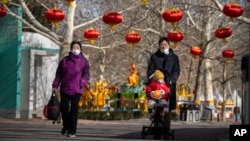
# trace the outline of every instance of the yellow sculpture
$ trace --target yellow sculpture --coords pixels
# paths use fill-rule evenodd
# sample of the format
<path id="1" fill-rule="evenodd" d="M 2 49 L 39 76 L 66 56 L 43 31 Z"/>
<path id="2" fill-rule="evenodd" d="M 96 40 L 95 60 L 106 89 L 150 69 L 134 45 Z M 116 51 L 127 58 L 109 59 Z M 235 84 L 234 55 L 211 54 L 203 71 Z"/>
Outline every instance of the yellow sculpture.
<path id="1" fill-rule="evenodd" d="M 93 98 L 92 103 L 92 105 L 94 109 L 92 109 L 96 111 L 98 107 L 98 97 L 99 89 L 98 91 L 100 83 L 97 81 L 95 83 L 95 90 L 93 90 L 95 91 L 91 90 L 91 94 Z"/>
<path id="2" fill-rule="evenodd" d="M 106 88 L 107 84 L 107 82 L 105 81 L 101 81 L 99 89 L 98 100 L 98 106 L 99 108 L 104 106 L 106 104 L 105 101 L 105 97 L 108 93 L 108 89 Z"/>
<path id="3" fill-rule="evenodd" d="M 85 89 L 81 98 L 80 102 L 82 102 L 82 107 L 89 109 L 91 106 L 91 102 L 92 98 L 91 89 L 90 83 L 87 83 L 85 87 Z M 79 105 L 80 107 L 80 104 Z"/>
<path id="4" fill-rule="evenodd" d="M 106 81 L 96 81 L 95 84 L 95 91 L 91 91 L 91 93 L 93 97 L 93 106 L 94 110 L 101 110 L 99 109 L 105 105 L 105 97 L 108 93 L 108 89 L 106 87 L 107 85 Z"/>
<path id="5" fill-rule="evenodd" d="M 182 84 L 176 87 L 180 87 L 178 88 L 180 89 L 176 88 L 179 90 L 175 92 L 178 92 L 176 93 L 178 100 L 190 100 L 191 96 L 192 98 L 193 93 L 187 92 L 186 87 L 186 85 L 184 84 Z"/>
<path id="6" fill-rule="evenodd" d="M 176 90 L 177 100 L 180 101 L 185 101 L 190 100 L 193 95 L 193 93 L 187 91 L 186 87 L 187 88 L 188 87 L 184 84 L 180 84 L 182 85 L 176 85 Z M 180 103 L 177 103 L 176 106 L 176 113 L 179 113 L 180 111 Z"/>
<path id="7" fill-rule="evenodd" d="M 137 73 L 136 66 L 135 64 L 131 64 L 129 69 L 131 73 L 129 77 L 128 78 L 128 84 L 127 82 L 126 86 L 137 86 L 139 81 Z"/>

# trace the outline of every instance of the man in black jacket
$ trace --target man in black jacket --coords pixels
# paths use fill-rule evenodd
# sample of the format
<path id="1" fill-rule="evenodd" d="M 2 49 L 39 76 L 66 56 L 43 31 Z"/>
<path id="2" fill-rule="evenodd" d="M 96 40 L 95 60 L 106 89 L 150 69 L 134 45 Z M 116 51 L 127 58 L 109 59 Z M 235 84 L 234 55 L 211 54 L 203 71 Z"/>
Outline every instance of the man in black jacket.
<path id="1" fill-rule="evenodd" d="M 167 126 L 170 126 L 170 122 L 170 114 L 169 113 L 176 108 L 176 83 L 180 74 L 180 68 L 179 59 L 178 57 L 173 51 L 170 47 L 170 45 L 169 41 L 167 37 L 161 37 L 159 40 L 158 45 L 159 43 L 159 48 L 151 57 L 148 65 L 147 74 L 149 80 L 150 82 L 153 77 L 154 71 L 158 69 L 164 72 L 165 80 L 168 85 L 170 88 L 169 108 L 169 112 L 168 113 L 169 117 L 166 117 L 167 118 L 169 118 L 164 120 L 169 120 L 169 121 L 166 121 Z M 165 116 L 165 112 L 164 115 Z"/>

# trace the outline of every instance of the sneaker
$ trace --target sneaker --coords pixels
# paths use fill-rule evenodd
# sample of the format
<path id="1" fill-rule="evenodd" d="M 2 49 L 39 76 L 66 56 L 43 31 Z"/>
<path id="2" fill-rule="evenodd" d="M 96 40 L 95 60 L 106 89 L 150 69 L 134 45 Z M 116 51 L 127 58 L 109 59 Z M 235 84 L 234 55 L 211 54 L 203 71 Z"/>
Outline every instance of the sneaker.
<path id="1" fill-rule="evenodd" d="M 67 137 L 71 137 L 72 138 L 76 137 L 76 134 L 69 134 L 71 133 L 67 134 Z"/>
<path id="2" fill-rule="evenodd" d="M 64 135 L 66 135 L 64 134 L 68 131 L 67 130 L 64 126 L 61 131 L 61 134 Z"/>

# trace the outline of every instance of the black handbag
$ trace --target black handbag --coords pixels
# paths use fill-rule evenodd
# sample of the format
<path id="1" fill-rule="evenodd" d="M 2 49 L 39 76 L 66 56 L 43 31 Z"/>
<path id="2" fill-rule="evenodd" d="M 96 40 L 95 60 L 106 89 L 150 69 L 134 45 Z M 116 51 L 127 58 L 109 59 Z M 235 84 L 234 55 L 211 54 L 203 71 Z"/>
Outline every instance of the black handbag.
<path id="1" fill-rule="evenodd" d="M 61 119 L 60 112 L 60 102 L 58 98 L 56 96 L 55 92 L 53 92 L 47 105 L 44 106 L 44 111 L 43 109 L 44 118 L 45 116 L 48 120 L 52 120 L 53 122 L 51 123 L 56 123 L 54 122 L 60 123 Z"/>

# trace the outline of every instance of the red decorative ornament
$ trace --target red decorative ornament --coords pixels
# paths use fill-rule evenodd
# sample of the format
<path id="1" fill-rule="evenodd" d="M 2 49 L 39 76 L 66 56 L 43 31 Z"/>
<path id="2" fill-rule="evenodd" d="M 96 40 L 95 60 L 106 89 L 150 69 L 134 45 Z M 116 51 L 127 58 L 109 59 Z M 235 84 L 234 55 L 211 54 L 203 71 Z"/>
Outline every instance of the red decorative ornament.
<path id="1" fill-rule="evenodd" d="M 63 20 L 65 17 L 64 11 L 58 9 L 52 8 L 54 9 L 48 9 L 45 14 L 46 19 L 51 22 L 52 22 L 55 28 L 58 29 L 59 27 L 59 22 Z"/>
<path id="2" fill-rule="evenodd" d="M 201 47 L 195 46 L 194 46 L 190 48 L 190 52 L 193 56 L 193 58 L 196 58 L 201 55 L 202 51 L 200 48 Z"/>
<path id="3" fill-rule="evenodd" d="M 139 42 L 140 42 L 141 38 L 140 34 L 136 33 L 135 31 L 131 31 L 131 32 L 127 34 L 125 38 L 128 43 L 130 43 L 132 48 L 135 48 L 135 44 Z"/>
<path id="4" fill-rule="evenodd" d="M 64 0 L 67 2 L 68 6 L 72 8 L 74 5 L 74 3 L 72 3 L 76 0 Z"/>
<path id="5" fill-rule="evenodd" d="M 231 36 L 232 32 L 231 28 L 225 27 L 221 27 L 219 28 L 215 31 L 215 35 L 218 39 L 219 38 L 224 40 L 222 41 L 226 43 L 227 42 L 226 38 L 230 36 Z"/>
<path id="6" fill-rule="evenodd" d="M 171 22 L 172 25 L 175 29 L 176 25 L 176 21 L 177 23 L 183 16 L 183 15 L 182 11 L 176 8 L 171 8 L 169 9 L 164 11 L 162 15 L 162 18 L 167 22 Z"/>
<path id="7" fill-rule="evenodd" d="M 97 39 L 99 36 L 99 31 L 95 29 L 91 28 L 85 30 L 83 35 L 84 37 L 85 38 L 89 40 L 89 43 L 93 45 L 96 38 Z"/>
<path id="8" fill-rule="evenodd" d="M 6 8 L 2 6 L 0 6 L 0 18 L 7 16 L 6 15 Z"/>
<path id="9" fill-rule="evenodd" d="M 182 40 L 184 36 L 183 33 L 182 33 L 178 31 L 173 31 L 169 33 L 168 33 L 167 37 L 169 40 L 169 41 L 174 43 L 174 48 L 177 47 L 177 43 L 181 41 Z"/>
<path id="10" fill-rule="evenodd" d="M 234 56 L 234 51 L 229 49 L 226 49 L 222 51 L 222 55 L 226 62 L 227 63 L 229 63 Z"/>
<path id="11" fill-rule="evenodd" d="M 111 26 L 111 30 L 114 30 L 115 29 L 115 25 L 120 23 L 124 20 L 123 19 L 122 15 L 116 12 L 108 12 L 104 14 L 103 17 L 103 21 L 105 24 L 109 24 Z"/>
<path id="12" fill-rule="evenodd" d="M 231 20 L 234 20 L 232 19 L 240 16 L 243 14 L 243 9 L 238 3 L 234 2 L 230 3 L 229 3 L 225 5 L 223 9 L 223 13 L 227 16 L 229 16 Z"/>

